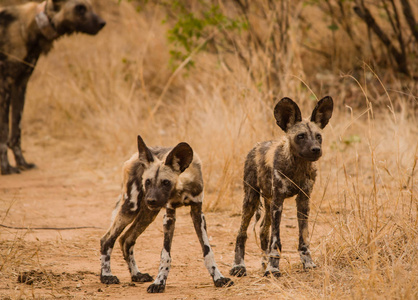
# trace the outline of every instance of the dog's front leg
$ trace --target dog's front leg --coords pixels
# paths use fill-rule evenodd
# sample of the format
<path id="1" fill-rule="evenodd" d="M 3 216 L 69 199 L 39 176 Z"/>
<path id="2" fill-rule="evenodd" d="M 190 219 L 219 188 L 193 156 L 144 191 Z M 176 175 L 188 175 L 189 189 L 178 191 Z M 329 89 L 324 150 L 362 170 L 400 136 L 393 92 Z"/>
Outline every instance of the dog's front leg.
<path id="1" fill-rule="evenodd" d="M 141 273 L 139 270 L 135 260 L 134 253 L 134 247 L 137 239 L 145 230 L 155 219 L 159 212 L 159 210 L 149 210 L 143 202 L 140 205 L 140 210 L 136 218 L 131 226 L 125 232 L 119 239 L 125 261 L 127 262 L 129 270 L 131 274 L 131 280 L 134 282 L 150 282 L 154 279 L 147 273 Z"/>
<path id="2" fill-rule="evenodd" d="M 202 212 L 202 203 L 201 202 L 197 203 L 193 203 L 191 206 L 191 215 L 196 232 L 200 243 L 202 248 L 204 258 L 205 266 L 211 275 L 213 280 L 216 287 L 226 287 L 231 286 L 235 283 L 230 279 L 223 276 L 217 267 L 212 250 L 209 243 L 209 239 L 207 233 L 207 228 L 205 218 Z"/>
<path id="3" fill-rule="evenodd" d="M 126 227 L 127 225 L 131 223 L 138 211 L 133 211 L 129 209 L 130 200 L 132 196 L 132 194 L 129 198 L 127 197 L 122 204 L 119 202 L 115 210 L 117 210 L 116 214 L 114 218 L 110 227 L 104 236 L 100 239 L 101 264 L 101 268 L 100 279 L 102 283 L 109 284 L 116 284 L 120 283 L 119 279 L 111 273 L 111 268 L 110 264 L 111 258 L 111 254 L 113 250 L 114 246 L 116 240 Z M 122 194 L 120 201 L 122 201 Z"/>
<path id="4" fill-rule="evenodd" d="M 164 292 L 168 275 L 170 270 L 171 264 L 171 248 L 174 231 L 176 218 L 175 217 L 176 211 L 172 208 L 167 208 L 164 217 L 163 223 L 164 231 L 164 243 L 161 255 L 159 270 L 159 272 L 153 284 L 152 284 L 147 288 L 148 293 L 160 293 Z"/>
<path id="5" fill-rule="evenodd" d="M 27 163 L 22 153 L 21 146 L 21 122 L 25 100 L 26 89 L 27 85 L 31 72 L 32 71 L 28 71 L 23 76 L 16 84 L 12 89 L 11 112 L 12 119 L 11 126 L 11 133 L 8 145 L 13 152 L 15 158 L 16 164 L 19 169 L 24 170 L 35 168 L 35 164 Z"/>
<path id="6" fill-rule="evenodd" d="M 1 175 L 9 174 L 20 173 L 19 169 L 11 166 L 8 159 L 7 152 L 8 148 L 7 143 L 9 131 L 9 115 L 11 99 L 11 79 L 5 75 L 4 67 L 0 61 L 0 159 Z"/>
<path id="7" fill-rule="evenodd" d="M 298 249 L 300 256 L 304 269 L 311 269 L 316 267 L 316 265 L 312 260 L 309 246 L 308 220 L 310 208 L 309 205 L 309 200 L 308 196 L 303 193 L 299 193 L 296 199 L 297 209 L 297 215 L 299 230 L 299 244 Z"/>

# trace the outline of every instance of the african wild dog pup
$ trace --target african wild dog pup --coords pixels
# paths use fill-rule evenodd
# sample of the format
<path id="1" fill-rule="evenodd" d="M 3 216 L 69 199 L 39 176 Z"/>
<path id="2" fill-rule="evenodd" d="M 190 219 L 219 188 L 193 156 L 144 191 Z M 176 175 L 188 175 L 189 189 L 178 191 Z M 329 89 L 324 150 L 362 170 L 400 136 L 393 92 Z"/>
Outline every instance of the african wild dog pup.
<path id="1" fill-rule="evenodd" d="M 164 291 L 171 263 L 171 257 L 170 253 L 176 217 L 176 208 L 183 206 L 191 206 L 191 215 L 197 235 L 203 251 L 204 262 L 213 280 L 216 287 L 220 287 L 233 285 L 232 281 L 221 274 L 216 265 L 207 234 L 205 218 L 202 212 L 203 190 L 203 183 L 200 160 L 187 143 L 180 143 L 173 148 L 164 148 L 158 147 L 148 148 L 142 138 L 138 135 L 138 152 L 125 162 L 123 169 L 123 179 L 122 192 L 114 212 L 112 223 L 108 231 L 101 239 L 101 283 L 114 284 L 119 283 L 118 277 L 112 275 L 110 265 L 110 256 L 116 240 L 128 224 L 132 224 L 119 239 L 123 254 L 130 270 L 132 282 L 149 282 L 154 279 L 148 274 L 139 272 L 134 257 L 134 246 L 136 240 L 156 217 L 162 207 L 166 210 L 163 221 L 164 233 L 164 243 L 162 251 L 159 272 L 156 279 L 148 288 L 148 293 L 160 293 Z"/>
<path id="2" fill-rule="evenodd" d="M 322 129 L 327 125 L 333 110 L 333 101 L 331 97 L 325 97 L 318 102 L 309 119 L 302 120 L 300 109 L 296 103 L 288 98 L 284 98 L 278 102 L 274 109 L 274 115 L 278 126 L 287 134 L 278 140 L 259 143 L 250 151 L 245 162 L 244 177 L 244 198 L 241 224 L 236 241 L 234 266 L 230 271 L 230 275 L 241 276 L 246 276 L 246 269 L 244 261 L 245 245 L 247 238 L 247 231 L 250 221 L 260 204 L 260 194 L 264 199 L 265 212 L 260 233 L 261 246 L 263 253 L 262 266 L 265 271 L 264 276 L 271 274 L 276 277 L 280 276 L 279 263 L 281 249 L 280 226 L 284 199 L 296 195 L 297 214 L 299 229 L 299 243 L 298 250 L 305 269 L 317 267 L 312 260 L 309 248 L 308 226 L 309 204 L 309 199 L 316 177 L 316 169 L 313 163 L 321 157 Z M 268 235 L 271 227 L 270 240 Z"/>
<path id="3" fill-rule="evenodd" d="M 77 32 L 81 32 L 94 35 L 104 27 L 106 22 L 93 12 L 90 0 L 47 0 L 41 3 L 31 2 L 24 4 L 0 8 L 0 162 L 1 174 L 9 174 L 18 173 L 22 170 L 34 168 L 34 164 L 26 162 L 22 154 L 21 145 L 21 129 L 20 125 L 23 111 L 27 83 L 41 54 L 46 54 L 51 50 L 53 41 L 61 36 Z M 8 146 L 13 152 L 17 166 L 13 168 L 9 163 L 7 153 Z M 11 133 L 9 137 L 9 114 L 11 106 Z"/>

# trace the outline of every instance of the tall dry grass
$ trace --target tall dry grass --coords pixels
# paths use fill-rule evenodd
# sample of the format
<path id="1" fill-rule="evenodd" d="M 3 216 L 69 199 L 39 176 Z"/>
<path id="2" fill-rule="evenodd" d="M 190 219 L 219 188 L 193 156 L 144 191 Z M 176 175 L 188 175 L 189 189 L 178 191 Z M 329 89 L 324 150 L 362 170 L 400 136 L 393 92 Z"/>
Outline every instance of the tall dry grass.
<path id="1" fill-rule="evenodd" d="M 242 193 L 241 181 L 243 164 L 246 154 L 256 142 L 271 139 L 283 134 L 273 120 L 274 97 L 288 96 L 298 102 L 305 117 L 309 115 L 317 98 L 330 94 L 335 100 L 335 111 L 329 126 L 325 129 L 324 156 L 319 163 L 319 175 L 312 197 L 311 223 L 313 255 L 319 259 L 320 270 L 309 284 L 298 280 L 290 293 L 279 287 L 285 297 L 313 298 L 379 298 L 416 299 L 418 295 L 418 210 L 417 185 L 418 133 L 416 108 L 418 95 L 416 82 L 390 74 L 379 76 L 365 63 L 361 72 L 351 75 L 349 69 L 358 59 L 350 56 L 350 50 L 344 48 L 344 36 L 335 58 L 337 66 L 347 66 L 346 71 L 339 69 L 323 69 L 317 56 L 300 46 L 297 26 L 292 26 L 290 33 L 290 50 L 283 60 L 288 63 L 283 74 L 279 94 L 274 96 L 253 83 L 248 72 L 240 67 L 238 57 L 232 53 L 227 60 L 236 70 L 231 72 L 211 54 L 201 53 L 195 56 L 196 68 L 188 72 L 183 69 L 174 72 L 170 69 L 166 31 L 169 25 L 161 23 L 164 13 L 152 4 L 139 14 L 126 1 L 117 6 L 116 1 L 96 1 L 109 24 L 97 37 L 79 36 L 60 40 L 49 55 L 41 59 L 29 85 L 23 125 L 23 145 L 29 158 L 32 150 L 24 145 L 26 141 L 44 149 L 52 159 L 65 157 L 83 167 L 101 171 L 103 177 L 120 181 L 120 165 L 135 149 L 136 135 L 141 133 L 148 145 L 173 145 L 180 141 L 187 141 L 202 158 L 206 193 L 205 209 L 233 213 L 240 212 Z M 327 41 L 330 37 L 328 32 L 316 30 L 314 39 Z"/>

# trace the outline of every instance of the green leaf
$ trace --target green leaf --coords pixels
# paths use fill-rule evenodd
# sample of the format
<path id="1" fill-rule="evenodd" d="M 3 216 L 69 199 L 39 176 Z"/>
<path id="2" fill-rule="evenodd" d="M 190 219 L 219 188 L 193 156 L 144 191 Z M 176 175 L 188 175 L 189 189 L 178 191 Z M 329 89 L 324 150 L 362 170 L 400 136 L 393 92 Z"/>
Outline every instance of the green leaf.
<path id="1" fill-rule="evenodd" d="M 338 25 L 334 23 L 333 23 L 326 28 L 330 29 L 331 31 L 335 31 L 339 29 Z"/>

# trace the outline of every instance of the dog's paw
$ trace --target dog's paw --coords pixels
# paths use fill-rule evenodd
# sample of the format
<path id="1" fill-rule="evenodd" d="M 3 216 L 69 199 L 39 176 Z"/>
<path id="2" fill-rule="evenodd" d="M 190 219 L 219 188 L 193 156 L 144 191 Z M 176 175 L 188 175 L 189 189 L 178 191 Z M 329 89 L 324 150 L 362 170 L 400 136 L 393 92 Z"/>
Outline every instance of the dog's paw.
<path id="1" fill-rule="evenodd" d="M 32 169 L 37 168 L 35 164 L 31 163 L 26 163 L 26 162 L 22 164 L 18 164 L 17 167 L 21 170 L 28 170 Z"/>
<path id="2" fill-rule="evenodd" d="M 150 293 L 163 293 L 165 289 L 165 284 L 152 284 L 147 288 L 147 292 Z"/>
<path id="3" fill-rule="evenodd" d="M 137 273 L 137 274 L 132 276 L 131 278 L 132 282 L 152 282 L 154 278 L 147 273 Z"/>
<path id="4" fill-rule="evenodd" d="M 216 287 L 229 287 L 233 285 L 234 285 L 234 283 L 230 278 L 222 277 L 214 281 L 214 283 Z"/>
<path id="5" fill-rule="evenodd" d="M 277 278 L 281 277 L 281 272 L 277 270 L 278 271 L 274 270 L 276 271 L 266 271 L 263 276 L 265 277 L 269 277 L 271 276 L 275 278 Z"/>
<path id="6" fill-rule="evenodd" d="M 315 263 L 312 261 L 308 261 L 304 263 L 303 262 L 303 267 L 306 271 L 308 269 L 313 269 L 317 267 Z"/>
<path id="7" fill-rule="evenodd" d="M 304 269 L 311 269 L 316 268 L 316 264 L 313 261 L 309 253 L 300 252 L 300 256 L 303 266 Z"/>
<path id="8" fill-rule="evenodd" d="M 18 168 L 14 167 L 10 166 L 12 165 L 8 165 L 6 166 L 2 166 L 1 170 L 1 174 L 4 175 L 19 174 L 20 172 L 20 170 Z"/>
<path id="9" fill-rule="evenodd" d="M 108 284 L 118 284 L 120 283 L 119 279 L 115 276 L 112 275 L 104 276 L 101 275 L 100 277 L 101 283 Z"/>
<path id="10" fill-rule="evenodd" d="M 230 270 L 229 274 L 233 276 L 240 277 L 246 276 L 247 275 L 246 270 L 247 269 L 243 266 L 235 266 Z"/>

